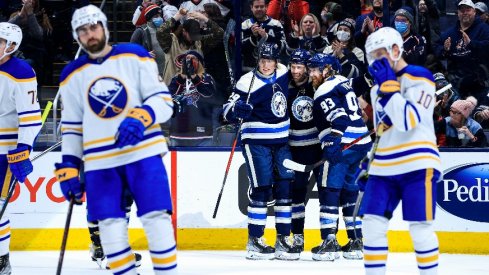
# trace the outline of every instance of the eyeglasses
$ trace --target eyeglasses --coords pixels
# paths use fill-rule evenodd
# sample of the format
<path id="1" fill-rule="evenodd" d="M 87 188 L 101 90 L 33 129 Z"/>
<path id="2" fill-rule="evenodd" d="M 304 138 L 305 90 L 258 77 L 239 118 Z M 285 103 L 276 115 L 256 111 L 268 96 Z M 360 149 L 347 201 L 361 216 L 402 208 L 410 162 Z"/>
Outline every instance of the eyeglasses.
<path id="1" fill-rule="evenodd" d="M 462 113 L 452 109 L 450 109 L 450 113 L 454 114 L 455 115 L 462 115 Z"/>

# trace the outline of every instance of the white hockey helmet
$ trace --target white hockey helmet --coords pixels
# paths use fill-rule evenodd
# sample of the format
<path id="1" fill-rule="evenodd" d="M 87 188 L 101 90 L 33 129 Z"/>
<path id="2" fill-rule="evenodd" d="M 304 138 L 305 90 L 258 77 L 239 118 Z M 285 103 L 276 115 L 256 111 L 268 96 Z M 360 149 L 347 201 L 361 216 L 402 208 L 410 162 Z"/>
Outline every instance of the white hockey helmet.
<path id="1" fill-rule="evenodd" d="M 375 57 L 370 54 L 377 49 L 385 48 L 387 51 L 390 57 L 394 62 L 398 61 L 401 57 L 403 52 L 403 40 L 399 32 L 393 28 L 389 27 L 382 27 L 368 36 L 366 42 L 365 47 L 367 59 L 369 65 L 375 61 Z M 400 52 L 398 58 L 394 58 L 392 55 L 392 50 L 394 45 L 398 45 Z"/>
<path id="2" fill-rule="evenodd" d="M 72 33 L 74 38 L 83 49 L 86 50 L 81 44 L 77 33 L 77 29 L 82 26 L 87 24 L 102 23 L 104 30 L 105 30 L 106 42 L 107 43 L 109 39 L 109 33 L 107 19 L 106 15 L 96 6 L 90 4 L 81 8 L 77 9 L 73 14 L 71 22 L 72 29 Z"/>
<path id="3" fill-rule="evenodd" d="M 19 47 L 21 43 L 23 37 L 21 28 L 18 26 L 14 24 L 6 22 L 1 22 L 0 25 L 0 38 L 6 40 L 6 45 L 5 52 L 1 57 L 0 59 L 7 55 L 9 55 L 15 52 Z M 7 48 L 11 46 L 13 42 L 15 45 L 14 49 L 10 52 L 6 52 Z"/>

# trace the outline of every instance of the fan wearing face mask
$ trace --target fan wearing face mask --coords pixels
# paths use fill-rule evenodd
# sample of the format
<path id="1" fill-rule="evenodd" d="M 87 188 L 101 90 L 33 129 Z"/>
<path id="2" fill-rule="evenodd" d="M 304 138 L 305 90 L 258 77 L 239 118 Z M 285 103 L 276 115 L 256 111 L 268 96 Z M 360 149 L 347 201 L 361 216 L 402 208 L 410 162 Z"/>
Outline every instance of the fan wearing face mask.
<path id="1" fill-rule="evenodd" d="M 363 63 L 364 59 L 364 54 L 362 50 L 356 46 L 353 35 L 354 33 L 354 23 L 353 19 L 347 18 L 339 22 L 335 37 L 331 40 L 331 45 L 325 48 L 324 53 L 332 55 L 339 59 L 340 63 L 342 67 L 342 75 L 348 78 L 356 77 L 362 74 L 364 65 Z"/>
<path id="2" fill-rule="evenodd" d="M 412 9 L 408 7 L 402 7 L 395 12 L 394 19 L 394 26 L 396 30 L 400 33 L 404 42 L 404 49 L 403 58 L 410 64 L 417 65 L 421 65 L 425 64 L 426 60 L 426 41 L 425 37 L 417 34 L 415 25 L 414 20 Z"/>
<path id="3" fill-rule="evenodd" d="M 160 7 L 155 4 L 151 4 L 145 8 L 142 12 L 147 22 L 139 27 L 135 30 L 131 37 L 130 42 L 142 45 L 156 61 L 158 68 L 159 75 L 163 75 L 165 60 L 165 56 L 163 51 L 156 37 L 156 32 L 159 27 L 163 24 L 164 20 L 162 16 L 162 11 Z"/>

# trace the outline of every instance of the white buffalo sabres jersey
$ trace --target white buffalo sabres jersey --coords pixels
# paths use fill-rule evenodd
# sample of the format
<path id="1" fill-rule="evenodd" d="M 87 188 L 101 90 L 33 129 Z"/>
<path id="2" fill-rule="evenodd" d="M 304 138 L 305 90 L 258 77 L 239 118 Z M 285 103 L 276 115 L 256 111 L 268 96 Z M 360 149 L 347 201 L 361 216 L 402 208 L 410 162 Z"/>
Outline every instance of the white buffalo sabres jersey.
<path id="1" fill-rule="evenodd" d="M 402 174 L 417 170 L 432 168 L 442 172 L 439 152 L 437 147 L 432 115 L 436 101 L 434 80 L 431 73 L 427 70 L 418 66 L 409 65 L 396 74 L 400 83 L 401 89 L 400 93 L 395 93 L 383 107 L 380 102 L 377 94 L 378 84 L 371 88 L 371 94 L 375 115 L 375 126 L 382 120 L 388 128 L 383 132 L 369 170 L 369 174 L 386 176 Z"/>
<path id="2" fill-rule="evenodd" d="M 16 148 L 17 144 L 20 143 L 32 146 L 34 141 L 42 126 L 40 109 L 37 97 L 37 85 L 36 76 L 31 66 L 24 61 L 11 56 L 9 60 L 0 66 L 0 154 L 7 154 L 9 150 Z"/>
<path id="3" fill-rule="evenodd" d="M 96 60 L 83 56 L 72 62 L 63 70 L 60 79 L 60 91 L 63 104 L 62 119 L 62 128 L 63 142 L 62 151 L 63 155 L 70 155 L 85 160 L 85 171 L 112 168 L 134 162 L 148 157 L 167 152 L 167 146 L 159 123 L 165 122 L 171 117 L 173 105 L 170 94 L 165 84 L 159 78 L 156 64 L 145 49 L 135 44 L 113 45 L 111 52 L 104 57 Z M 143 140 L 134 146 L 127 146 L 120 149 L 114 145 L 116 133 L 120 124 L 126 116 L 129 110 L 143 104 L 151 107 L 155 114 L 155 123 L 145 131 Z"/>

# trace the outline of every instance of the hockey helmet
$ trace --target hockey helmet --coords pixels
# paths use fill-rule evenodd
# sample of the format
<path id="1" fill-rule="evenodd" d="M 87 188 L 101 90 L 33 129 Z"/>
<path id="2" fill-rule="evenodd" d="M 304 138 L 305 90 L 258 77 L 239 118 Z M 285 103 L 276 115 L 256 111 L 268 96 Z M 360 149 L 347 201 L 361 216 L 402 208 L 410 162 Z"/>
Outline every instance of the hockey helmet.
<path id="1" fill-rule="evenodd" d="M 322 53 L 317 53 L 311 57 L 306 65 L 310 68 L 319 68 L 320 71 L 323 71 L 326 67 L 328 70 L 328 77 L 334 75 L 341 73 L 341 64 L 340 64 L 338 59 L 334 56 Z"/>
<path id="2" fill-rule="evenodd" d="M 11 23 L 5 22 L 1 22 L 0 25 L 0 38 L 6 40 L 6 45 L 5 52 L 1 58 L 2 58 L 7 55 L 9 55 L 16 51 L 19 47 L 23 38 L 22 31 L 19 26 L 16 25 Z M 15 47 L 14 47 L 13 51 L 7 53 L 6 51 L 8 47 L 9 47 L 13 44 L 11 43 L 15 43 Z"/>
<path id="3" fill-rule="evenodd" d="M 280 50 L 277 44 L 265 42 L 266 43 L 263 43 L 259 50 L 259 58 L 269 59 L 276 60 L 279 58 Z"/>
<path id="4" fill-rule="evenodd" d="M 370 34 L 367 38 L 365 46 L 368 64 L 372 64 L 375 60 L 375 57 L 370 54 L 377 49 L 385 48 L 387 51 L 391 59 L 396 62 L 401 58 L 403 51 L 403 40 L 399 32 L 393 28 L 389 27 L 383 27 Z M 398 58 L 394 58 L 392 55 L 392 50 L 394 45 L 398 45 L 400 52 Z"/>
<path id="5" fill-rule="evenodd" d="M 77 33 L 77 29 L 82 26 L 88 24 L 92 24 L 100 22 L 105 30 L 106 44 L 109 39 L 109 32 L 107 22 L 107 18 L 100 8 L 90 4 L 81 8 L 77 9 L 73 14 L 71 22 L 72 29 L 72 33 L 74 38 L 82 48 L 86 51 L 86 50 L 82 45 L 80 41 Z"/>
<path id="6" fill-rule="evenodd" d="M 307 65 L 308 60 L 311 58 L 311 53 L 310 55 L 309 51 L 302 49 L 297 49 L 293 51 L 290 56 L 289 64 L 298 64 Z"/>

